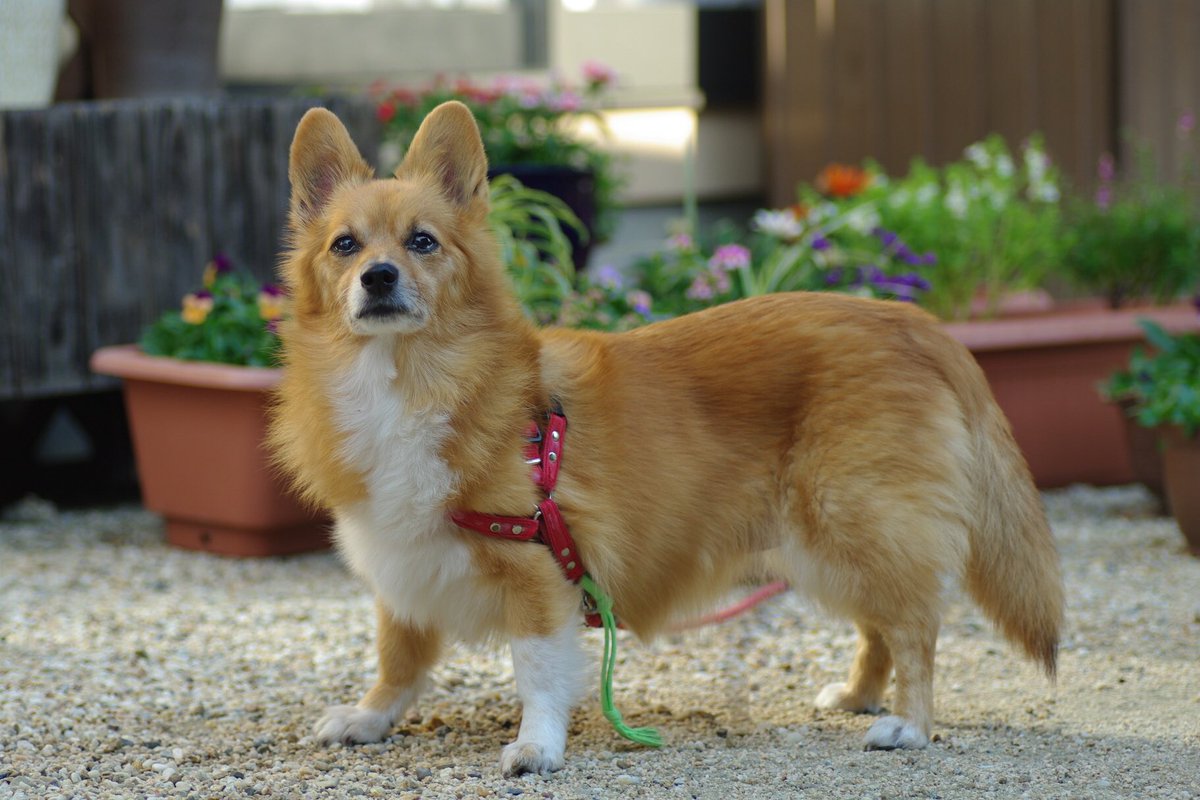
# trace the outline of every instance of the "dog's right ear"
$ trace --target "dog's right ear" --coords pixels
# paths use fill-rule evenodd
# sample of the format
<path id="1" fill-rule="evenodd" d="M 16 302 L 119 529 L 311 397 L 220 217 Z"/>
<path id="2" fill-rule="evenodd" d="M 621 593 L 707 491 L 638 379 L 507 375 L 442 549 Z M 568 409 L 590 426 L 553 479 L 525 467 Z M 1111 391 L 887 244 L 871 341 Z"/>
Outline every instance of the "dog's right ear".
<path id="1" fill-rule="evenodd" d="M 293 225 L 301 225 L 311 221 L 322 210 L 337 187 L 346 182 L 363 182 L 373 177 L 373 171 L 362 158 L 345 127 L 334 114 L 323 108 L 313 108 L 306 112 L 298 125 L 290 150 L 289 177 L 292 189 L 290 211 Z"/>

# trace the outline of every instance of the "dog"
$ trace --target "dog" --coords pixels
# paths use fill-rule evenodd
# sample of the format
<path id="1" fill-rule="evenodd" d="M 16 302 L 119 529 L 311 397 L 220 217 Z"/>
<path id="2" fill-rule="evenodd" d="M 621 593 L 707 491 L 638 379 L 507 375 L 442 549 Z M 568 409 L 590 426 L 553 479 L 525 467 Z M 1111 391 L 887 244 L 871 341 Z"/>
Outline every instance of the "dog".
<path id="1" fill-rule="evenodd" d="M 272 415 L 270 446 L 306 500 L 332 512 L 338 551 L 376 596 L 379 679 L 357 704 L 330 707 L 315 727 L 322 742 L 380 741 L 415 699 L 444 642 L 508 640 L 522 712 L 518 736 L 500 752 L 503 774 L 544 773 L 562 768 L 570 713 L 585 691 L 588 668 L 579 643 L 581 591 L 546 542 L 505 540 L 461 526 L 465 511 L 537 520 L 547 492 L 531 478 L 528 427 L 558 413 L 566 426 L 552 496 L 573 547 L 569 568 L 586 573 L 611 597 L 622 625 L 642 638 L 705 606 L 749 576 L 778 575 L 856 625 L 860 639 L 847 682 L 825 686 L 815 698 L 819 708 L 878 713 L 894 669 L 894 709 L 870 726 L 865 743 L 871 749 L 924 748 L 931 733 L 935 647 L 946 581 L 958 579 L 1002 633 L 1054 678 L 1064 603 L 1058 556 L 1027 466 L 976 362 L 930 315 L 908 304 L 825 293 L 788 293 L 746 299 L 618 334 L 534 327 L 511 291 L 488 221 L 487 162 L 476 123 L 467 107 L 450 101 L 428 114 L 395 176 L 376 180 L 338 118 L 324 109 L 309 110 L 298 125 L 290 152 L 290 237 L 280 271 L 292 298 L 292 316 L 281 328 L 284 374 Z"/>

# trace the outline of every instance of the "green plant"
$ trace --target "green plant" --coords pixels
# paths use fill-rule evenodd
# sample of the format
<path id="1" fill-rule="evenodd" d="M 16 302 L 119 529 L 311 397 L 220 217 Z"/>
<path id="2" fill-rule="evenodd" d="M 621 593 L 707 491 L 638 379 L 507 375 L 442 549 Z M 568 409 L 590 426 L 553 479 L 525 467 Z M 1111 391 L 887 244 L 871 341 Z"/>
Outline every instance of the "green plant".
<path id="1" fill-rule="evenodd" d="M 219 254 L 204 270 L 203 289 L 185 295 L 180 309 L 168 312 L 145 330 L 140 343 L 145 353 L 187 360 L 214 362 L 247 366 L 269 367 L 278 365 L 279 344 L 275 326 L 284 313 L 286 300 L 282 290 L 273 284 L 262 284 L 250 275 L 233 270 L 227 257 Z"/>
<path id="2" fill-rule="evenodd" d="M 883 228 L 896 232 L 916 250 L 937 253 L 938 267 L 922 304 L 944 319 L 966 318 L 976 297 L 982 294 L 990 311 L 994 311 L 1005 293 L 1036 287 L 1061 264 L 1064 251 L 1059 179 L 1038 136 L 1024 143 L 1017 161 L 1002 138 L 994 135 L 965 149 L 963 160 L 936 169 L 917 159 L 905 177 L 889 181 L 881 176 L 863 193 L 874 205 Z"/>
<path id="3" fill-rule="evenodd" d="M 1130 414 L 1140 425 L 1151 428 L 1163 425 L 1178 425 L 1189 436 L 1194 436 L 1200 429 L 1200 334 L 1188 333 L 1173 336 L 1153 321 L 1144 319 L 1139 322 L 1155 352 L 1151 353 L 1141 348 L 1134 349 L 1128 368 L 1113 374 L 1101 391 L 1112 402 L 1129 402 Z"/>
<path id="4" fill-rule="evenodd" d="M 1133 171 L 1118 179 L 1114 158 L 1107 153 L 1098 161 L 1098 186 L 1093 199 L 1076 198 L 1070 207 L 1070 245 L 1065 263 L 1068 275 L 1078 287 L 1103 295 L 1114 309 L 1131 300 L 1148 299 L 1161 303 L 1168 302 L 1193 289 L 1200 280 L 1200 215 L 1194 195 L 1186 186 L 1160 181 L 1153 153 L 1146 146 L 1140 146 Z"/>
<path id="5" fill-rule="evenodd" d="M 563 165 L 593 173 L 597 214 L 592 233 L 597 240 L 606 240 L 615 228 L 616 196 L 621 184 L 612 155 L 577 134 L 579 120 L 590 119 L 603 131 L 603 125 L 596 110 L 601 99 L 613 83 L 615 75 L 604 66 L 591 62 L 585 64 L 583 89 L 576 89 L 556 80 L 548 86 L 530 79 L 502 75 L 488 84 L 438 78 L 431 84 L 417 89 L 377 85 L 371 89 L 377 103 L 377 115 L 384 125 L 383 140 L 393 167 L 403 156 L 424 117 L 436 106 L 451 99 L 465 103 L 473 112 L 478 123 L 490 164 L 499 167 L 524 164 Z"/>
<path id="6" fill-rule="evenodd" d="M 571 254 L 571 244 L 565 233 L 566 228 L 573 229 L 586 239 L 587 233 L 579 219 L 560 199 L 547 193 L 526 187 L 510 175 L 499 175 L 490 181 L 490 204 L 489 221 L 500 246 L 502 260 L 506 263 L 516 294 L 532 318 L 543 323 L 554 320 L 562 304 L 573 293 L 575 272 Z"/>

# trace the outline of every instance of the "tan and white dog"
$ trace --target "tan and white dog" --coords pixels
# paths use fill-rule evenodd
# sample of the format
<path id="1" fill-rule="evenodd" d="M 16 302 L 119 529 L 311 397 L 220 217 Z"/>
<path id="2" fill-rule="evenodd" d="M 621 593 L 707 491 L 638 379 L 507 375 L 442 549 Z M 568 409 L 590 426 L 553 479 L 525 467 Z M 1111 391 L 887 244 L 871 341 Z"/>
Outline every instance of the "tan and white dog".
<path id="1" fill-rule="evenodd" d="M 894 711 L 868 729 L 866 744 L 879 749 L 924 747 L 930 736 L 935 649 L 945 581 L 958 578 L 1002 632 L 1053 675 L 1064 604 L 1057 555 L 1025 463 L 976 363 L 930 316 L 907 305 L 828 294 L 784 294 L 744 300 L 621 334 L 535 329 L 514 299 L 488 223 L 486 161 L 477 127 L 466 107 L 450 102 L 431 112 L 394 177 L 376 180 L 334 114 L 313 109 L 300 121 L 291 150 L 291 242 L 282 271 L 295 311 L 282 330 L 286 370 L 273 422 L 272 446 L 308 500 L 333 512 L 340 552 L 377 598 L 379 680 L 355 706 L 334 706 L 316 725 L 322 741 L 379 741 L 413 701 L 446 640 L 508 639 L 524 714 L 517 738 L 500 756 L 505 774 L 553 771 L 563 765 L 568 720 L 590 673 L 578 643 L 580 596 L 544 545 L 484 537 L 451 523 L 455 509 L 528 517 L 540 498 L 523 455 L 525 428 L 559 398 L 571 430 L 555 495 L 590 576 L 611 595 L 624 626 L 644 637 L 705 606 L 747 576 L 777 574 L 856 624 L 861 640 L 848 680 L 819 691 L 820 707 L 876 713 L 895 669 Z"/>

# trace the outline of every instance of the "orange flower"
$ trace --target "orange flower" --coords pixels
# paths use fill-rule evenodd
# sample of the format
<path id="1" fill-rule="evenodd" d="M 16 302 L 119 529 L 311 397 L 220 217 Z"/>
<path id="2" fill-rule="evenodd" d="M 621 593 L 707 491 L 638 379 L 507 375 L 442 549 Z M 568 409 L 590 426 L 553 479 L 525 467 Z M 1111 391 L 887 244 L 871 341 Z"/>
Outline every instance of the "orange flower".
<path id="1" fill-rule="evenodd" d="M 819 191 L 836 198 L 844 198 L 853 196 L 864 190 L 870 184 L 870 176 L 862 169 L 858 167 L 834 163 L 829 165 L 817 176 L 815 184 Z"/>

